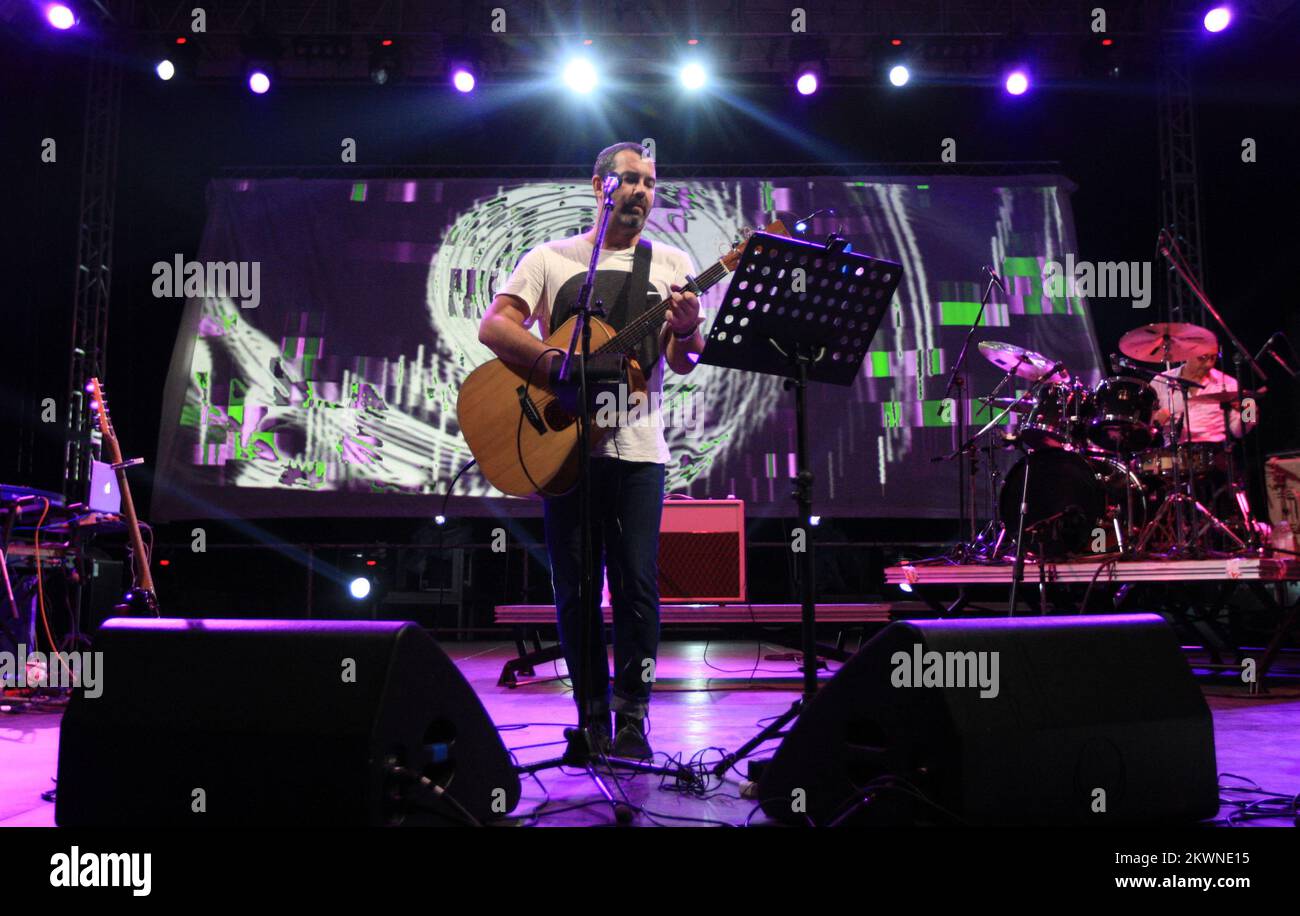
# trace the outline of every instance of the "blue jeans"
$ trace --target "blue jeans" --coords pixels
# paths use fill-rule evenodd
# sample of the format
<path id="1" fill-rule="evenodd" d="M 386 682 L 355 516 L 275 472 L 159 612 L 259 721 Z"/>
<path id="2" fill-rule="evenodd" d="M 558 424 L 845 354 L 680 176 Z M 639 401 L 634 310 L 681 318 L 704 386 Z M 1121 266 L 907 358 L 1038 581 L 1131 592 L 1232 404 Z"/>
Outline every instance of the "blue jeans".
<path id="1" fill-rule="evenodd" d="M 604 569 L 608 564 L 613 621 L 614 661 L 612 709 L 642 719 L 648 708 L 660 631 L 657 552 L 666 472 L 662 464 L 591 457 L 593 592 L 589 617 L 579 604 L 582 544 L 578 491 L 544 501 L 545 536 L 551 563 L 560 641 L 580 709 L 584 705 L 592 716 L 608 715 L 611 705 L 611 682 L 602 620 L 599 608 Z M 588 626 L 585 659 L 581 644 L 584 625 Z"/>

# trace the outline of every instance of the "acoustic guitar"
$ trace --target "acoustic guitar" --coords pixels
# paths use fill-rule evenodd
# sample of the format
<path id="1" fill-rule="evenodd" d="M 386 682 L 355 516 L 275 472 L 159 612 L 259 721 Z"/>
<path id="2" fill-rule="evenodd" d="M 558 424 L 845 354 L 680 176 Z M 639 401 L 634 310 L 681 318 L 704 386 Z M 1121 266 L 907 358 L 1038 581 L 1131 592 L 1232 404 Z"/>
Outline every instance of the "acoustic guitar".
<path id="1" fill-rule="evenodd" d="M 578 481 L 577 419 L 562 409 L 543 378 L 529 378 L 532 367 L 509 364 L 498 357 L 476 368 L 466 379 L 458 394 L 457 409 L 459 427 L 484 476 L 500 491 L 514 496 L 550 496 L 565 493 Z M 670 302 L 667 298 L 617 331 L 599 318 L 591 321 L 591 353 L 620 353 L 630 358 L 629 403 L 634 392 L 646 392 L 645 375 L 633 356 L 643 338 L 660 332 Z M 751 238 L 748 233 L 725 255 L 694 279 L 693 290 L 701 295 L 733 271 Z M 545 340 L 546 345 L 566 352 L 577 316 L 569 318 Z M 592 423 L 590 431 L 593 446 L 613 431 Z M 762 230 L 773 235 L 788 235 L 780 220 Z"/>

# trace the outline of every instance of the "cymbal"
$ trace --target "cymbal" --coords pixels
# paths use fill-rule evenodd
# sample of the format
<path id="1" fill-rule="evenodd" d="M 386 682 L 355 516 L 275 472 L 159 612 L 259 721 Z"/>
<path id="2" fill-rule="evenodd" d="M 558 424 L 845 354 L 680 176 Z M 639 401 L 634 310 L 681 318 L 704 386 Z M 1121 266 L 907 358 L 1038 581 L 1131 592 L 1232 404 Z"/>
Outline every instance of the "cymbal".
<path id="1" fill-rule="evenodd" d="M 1036 352 L 1028 350 L 1013 344 L 995 341 L 983 341 L 978 346 L 980 353 L 989 361 L 1004 371 L 1032 381 L 1037 381 L 1047 374 L 1056 365 L 1056 361 Z M 1051 381 L 1063 382 L 1067 380 L 1068 374 L 1063 368 L 1053 375 Z"/>
<path id="2" fill-rule="evenodd" d="M 1173 322 L 1149 324 L 1129 331 L 1119 340 L 1119 348 L 1122 353 L 1132 359 L 1146 362 L 1185 361 L 1208 347 L 1217 348 L 1219 342 L 1211 331 L 1193 324 Z"/>
<path id="3" fill-rule="evenodd" d="M 1205 402 L 1212 402 L 1222 405 L 1230 404 L 1234 406 L 1240 406 L 1240 401 L 1244 398 L 1249 398 L 1265 392 L 1262 388 L 1259 392 L 1228 390 L 1190 395 L 1189 400 Z"/>

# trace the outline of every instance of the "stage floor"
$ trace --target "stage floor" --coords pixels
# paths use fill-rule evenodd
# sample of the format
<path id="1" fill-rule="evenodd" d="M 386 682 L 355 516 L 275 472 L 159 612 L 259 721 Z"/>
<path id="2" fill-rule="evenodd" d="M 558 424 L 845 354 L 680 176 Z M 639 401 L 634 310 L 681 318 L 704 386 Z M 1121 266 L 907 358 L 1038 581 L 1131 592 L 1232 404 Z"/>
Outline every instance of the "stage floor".
<path id="1" fill-rule="evenodd" d="M 663 643 L 651 718 L 653 748 L 686 759 L 708 747 L 739 748 L 770 717 L 785 711 L 800 692 L 795 662 L 767 659 L 790 651 L 765 643 L 759 659 L 755 642 L 672 641 Z M 1300 757 L 1294 752 L 1294 736 L 1300 733 L 1300 685 L 1290 678 L 1279 683 L 1268 696 L 1256 700 L 1229 682 L 1204 686 L 1213 714 L 1219 772 L 1246 777 L 1273 792 L 1300 793 Z M 513 643 L 447 643 L 442 644 L 470 681 L 521 763 L 544 759 L 560 753 L 561 727 L 572 723 L 574 711 L 567 682 L 555 679 L 556 665 L 549 663 L 515 689 L 496 686 L 503 662 L 514 655 Z M 41 801 L 40 794 L 53 787 L 57 755 L 59 717 L 58 713 L 0 714 L 0 826 L 54 826 L 54 804 Z M 648 810 L 636 823 L 686 826 L 714 822 L 736 825 L 767 822 L 751 801 L 739 799 L 741 777 L 734 770 L 710 798 L 702 799 L 661 790 L 658 776 L 621 777 L 619 783 L 628 800 Z M 548 799 L 540 818 L 516 821 L 551 826 L 612 824 L 610 808 L 601 804 L 545 815 L 545 811 L 596 802 L 598 793 L 584 774 L 551 770 L 524 781 L 524 795 L 515 815 L 527 815 Z M 1293 826 L 1290 817 L 1250 822 L 1254 825 Z"/>

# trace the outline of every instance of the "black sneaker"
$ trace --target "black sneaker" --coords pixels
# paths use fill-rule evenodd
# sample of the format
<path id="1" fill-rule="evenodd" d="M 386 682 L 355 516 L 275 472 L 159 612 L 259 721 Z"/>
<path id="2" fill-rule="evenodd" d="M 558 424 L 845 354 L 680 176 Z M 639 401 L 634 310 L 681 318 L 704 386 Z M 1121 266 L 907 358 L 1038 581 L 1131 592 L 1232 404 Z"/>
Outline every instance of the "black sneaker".
<path id="1" fill-rule="evenodd" d="M 654 755 L 645 733 L 645 720 L 617 713 L 615 717 L 616 723 L 616 730 L 613 745 L 613 756 L 622 758 L 641 760 L 651 759 Z"/>

